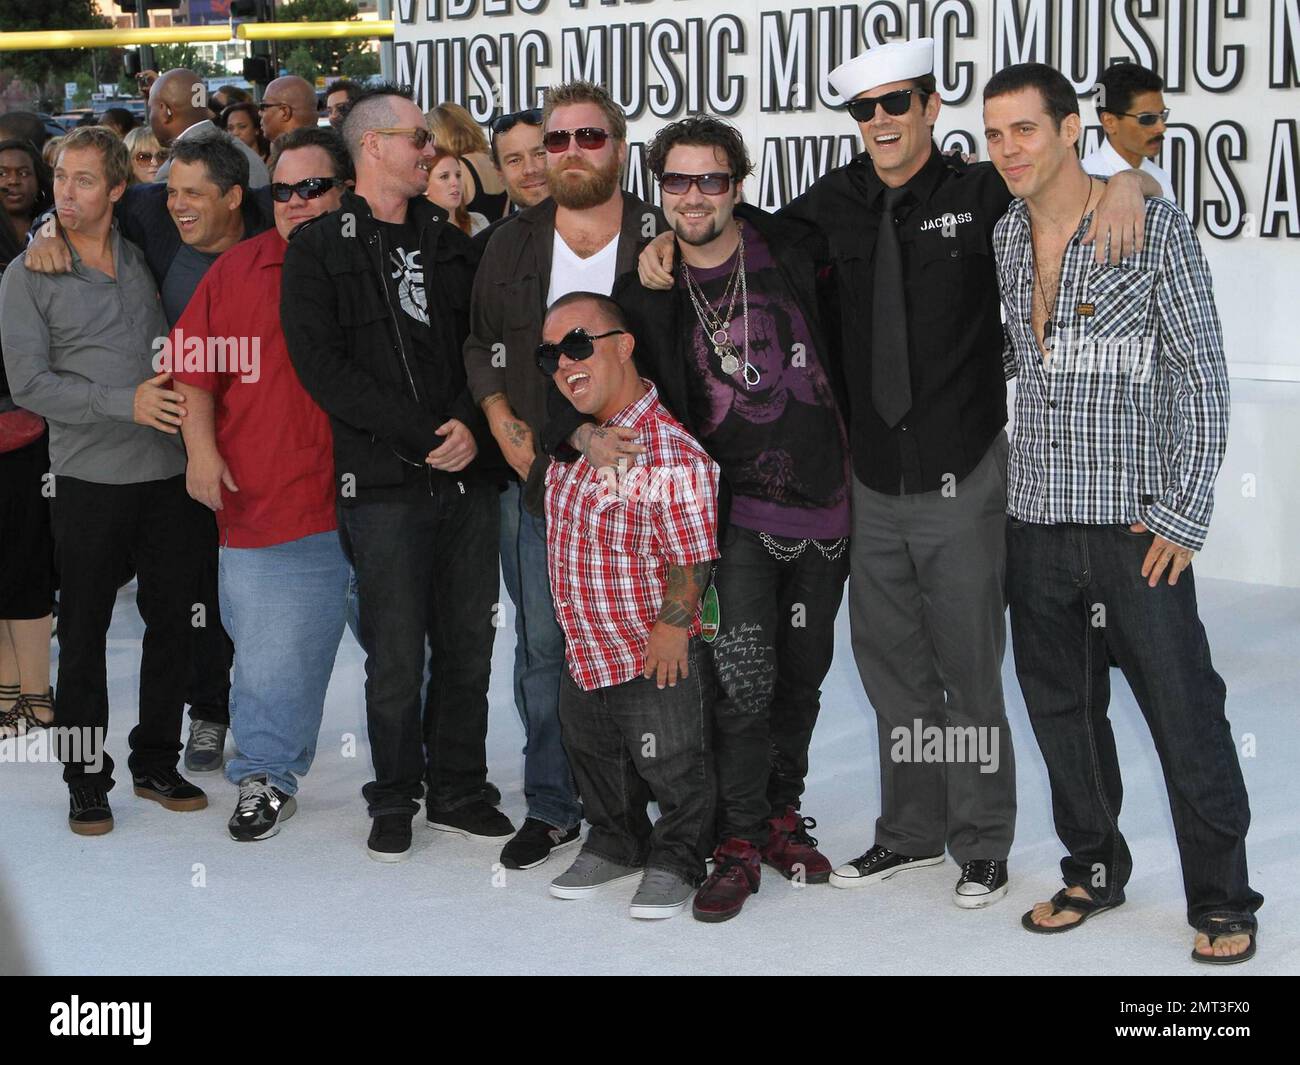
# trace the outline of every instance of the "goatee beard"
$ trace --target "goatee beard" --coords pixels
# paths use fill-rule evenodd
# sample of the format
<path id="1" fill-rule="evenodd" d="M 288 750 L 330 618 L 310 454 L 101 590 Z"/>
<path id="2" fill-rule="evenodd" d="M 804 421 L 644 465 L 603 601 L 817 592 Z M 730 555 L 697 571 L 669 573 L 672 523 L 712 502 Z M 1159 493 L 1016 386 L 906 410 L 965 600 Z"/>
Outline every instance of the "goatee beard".
<path id="1" fill-rule="evenodd" d="M 593 168 L 587 169 L 571 166 L 561 170 L 548 171 L 547 181 L 552 197 L 559 206 L 572 210 L 583 210 L 595 207 L 608 201 L 618 188 L 620 164 L 616 156 L 604 169 Z M 584 172 L 581 180 L 573 181 L 564 176 L 573 171 Z"/>

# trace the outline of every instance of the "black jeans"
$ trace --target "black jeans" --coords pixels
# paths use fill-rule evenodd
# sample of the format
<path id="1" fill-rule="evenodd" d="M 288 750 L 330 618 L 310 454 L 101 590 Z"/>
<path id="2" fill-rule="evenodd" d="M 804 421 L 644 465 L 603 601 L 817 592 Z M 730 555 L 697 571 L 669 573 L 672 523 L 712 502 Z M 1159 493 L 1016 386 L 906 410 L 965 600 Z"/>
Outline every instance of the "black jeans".
<path id="1" fill-rule="evenodd" d="M 401 501 L 365 502 L 339 507 L 339 535 L 344 552 L 355 569 L 358 590 L 360 642 L 366 654 L 366 699 L 368 727 L 375 778 L 363 787 L 370 815 L 417 811 L 422 781 L 427 783 L 429 809 L 454 809 L 480 798 L 486 779 L 487 701 L 498 585 L 498 493 L 495 486 L 471 477 L 455 480 L 435 478 L 436 496 L 416 495 Z M 430 648 L 430 679 L 422 715 L 421 690 L 424 676 L 426 639 Z"/>
<path id="2" fill-rule="evenodd" d="M 719 632 L 709 649 L 720 694 L 714 708 L 714 740 L 719 793 L 718 838 L 739 838 L 761 846 L 767 841 L 767 818 L 784 813 L 787 806 L 799 807 L 808 768 L 808 748 L 820 707 L 820 688 L 833 658 L 834 628 L 849 564 L 847 544 L 835 542 L 839 557 L 828 559 L 815 542 L 806 544 L 799 558 L 782 562 L 767 549 L 757 532 L 732 525 L 725 534 L 714 577 L 719 603 Z M 777 538 L 776 544 L 798 544 Z"/>
<path id="3" fill-rule="evenodd" d="M 233 660 L 233 644 L 221 621 L 217 582 L 219 555 L 219 534 L 214 514 L 203 506 L 201 520 L 204 531 L 205 550 L 197 602 L 204 607 L 204 625 L 192 626 L 192 641 L 190 675 L 187 683 L 186 700 L 191 706 L 190 719 L 214 723 L 229 727 L 229 698 Z M 120 588 L 136 577 L 134 565 L 126 560 L 115 581 Z"/>
<path id="4" fill-rule="evenodd" d="M 1070 854 L 1060 863 L 1065 884 L 1083 886 L 1098 901 L 1120 902 L 1132 870 L 1131 855 L 1118 825 L 1122 796 L 1120 769 L 1107 712 L 1110 692 L 1107 651 L 1113 654 L 1149 726 L 1165 778 L 1181 860 L 1189 923 L 1195 927 L 1208 917 L 1250 918 L 1264 899 L 1249 887 L 1245 843 L 1250 816 L 1246 791 L 1224 705 L 1227 688 L 1212 666 L 1206 633 L 1198 617 L 1193 572 L 1185 569 L 1176 585 L 1148 586 L 1140 571 L 1153 535 L 1132 533 L 1124 526 L 1038 525 L 1008 519 L 1008 592 L 1016 669 L 1032 725 L 1049 772 L 1056 831 Z"/>
<path id="5" fill-rule="evenodd" d="M 713 683 L 697 638 L 688 641 L 689 676 L 660 691 L 656 681 L 639 677 L 611 687 L 583 691 L 565 669 L 561 682 L 559 713 L 563 739 L 590 827 L 583 849 L 619 864 L 665 869 L 695 885 L 703 878 L 705 858 L 712 847 L 715 788 L 709 739 Z M 652 826 L 645 809 L 651 801 L 657 802 L 661 816 Z"/>
<path id="6" fill-rule="evenodd" d="M 106 641 L 122 571 L 133 567 L 138 579 L 137 606 L 145 624 L 140 667 L 139 722 L 129 735 L 131 773 L 176 767 L 181 746 L 179 740 L 191 655 L 193 606 L 199 602 L 200 573 L 207 544 L 204 521 L 206 510 L 187 495 L 184 476 L 136 484 L 106 485 L 60 476 L 56 480 L 52 511 L 57 569 L 60 575 L 59 656 L 55 714 L 59 727 L 78 728 L 101 744 L 109 713 L 106 673 Z M 89 781 L 111 789 L 113 762 L 105 750 L 101 767 L 93 769 L 83 741 L 82 758 L 64 762 L 64 781 L 71 784 Z"/>

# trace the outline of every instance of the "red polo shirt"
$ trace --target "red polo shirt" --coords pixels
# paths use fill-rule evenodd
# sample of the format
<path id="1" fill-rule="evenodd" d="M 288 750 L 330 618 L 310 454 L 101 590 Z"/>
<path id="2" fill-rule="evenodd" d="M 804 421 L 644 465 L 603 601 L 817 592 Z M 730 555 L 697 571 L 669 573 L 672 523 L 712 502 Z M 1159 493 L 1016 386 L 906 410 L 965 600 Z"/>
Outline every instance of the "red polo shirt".
<path id="1" fill-rule="evenodd" d="M 222 545 L 238 548 L 267 547 L 336 529 L 331 433 L 327 416 L 305 392 L 290 361 L 280 323 L 281 272 L 287 245 L 275 229 L 239 243 L 220 256 L 205 275 L 170 336 L 174 379 L 214 394 L 217 445 L 239 490 L 222 490 L 223 509 L 216 513 Z"/>

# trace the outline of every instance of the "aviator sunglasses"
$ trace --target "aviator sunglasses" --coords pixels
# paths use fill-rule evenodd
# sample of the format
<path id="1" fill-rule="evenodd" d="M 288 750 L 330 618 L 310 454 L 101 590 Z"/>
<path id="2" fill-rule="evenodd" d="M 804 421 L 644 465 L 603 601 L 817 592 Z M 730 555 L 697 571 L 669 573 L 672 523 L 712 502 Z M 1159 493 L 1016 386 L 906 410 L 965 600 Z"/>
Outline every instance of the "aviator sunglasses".
<path id="1" fill-rule="evenodd" d="M 579 148 L 585 150 L 598 150 L 604 146 L 609 137 L 608 131 L 594 127 L 585 127 L 572 130 L 554 130 L 544 133 L 543 143 L 549 153 L 558 154 L 567 150 L 572 139 L 576 139 Z"/>

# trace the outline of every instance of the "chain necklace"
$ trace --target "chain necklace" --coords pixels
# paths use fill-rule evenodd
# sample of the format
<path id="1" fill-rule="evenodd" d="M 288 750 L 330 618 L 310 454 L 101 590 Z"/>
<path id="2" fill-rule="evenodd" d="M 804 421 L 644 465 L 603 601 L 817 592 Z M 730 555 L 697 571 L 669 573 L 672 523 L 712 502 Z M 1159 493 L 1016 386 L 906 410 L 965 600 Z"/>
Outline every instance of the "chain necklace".
<path id="1" fill-rule="evenodd" d="M 1053 302 L 1048 301 L 1045 287 L 1042 281 L 1036 248 L 1034 250 L 1033 261 L 1034 275 L 1046 317 L 1043 329 L 1043 348 L 1050 351 L 1050 345 L 1056 329 L 1053 317 L 1056 297 L 1059 297 L 1061 274 L 1064 267 L 1064 253 L 1062 259 L 1061 268 L 1058 272 Z M 1092 197 L 1093 187 L 1093 179 L 1089 175 L 1087 196 L 1073 232 L 1077 232 L 1085 216 Z M 1033 246 L 1033 225 L 1031 216 L 1029 221 L 1031 236 L 1031 249 Z"/>
<path id="2" fill-rule="evenodd" d="M 683 259 L 681 263 L 681 275 L 699 322 L 713 346 L 714 353 L 719 359 L 722 372 L 730 377 L 743 368 L 743 379 L 747 389 L 759 384 L 760 374 L 749 360 L 749 309 L 743 228 L 738 223 L 739 241 L 735 266 L 719 303 L 728 305 L 726 311 L 715 310 Z M 738 294 L 740 299 L 743 324 L 743 357 L 731 339 L 729 334 Z"/>

